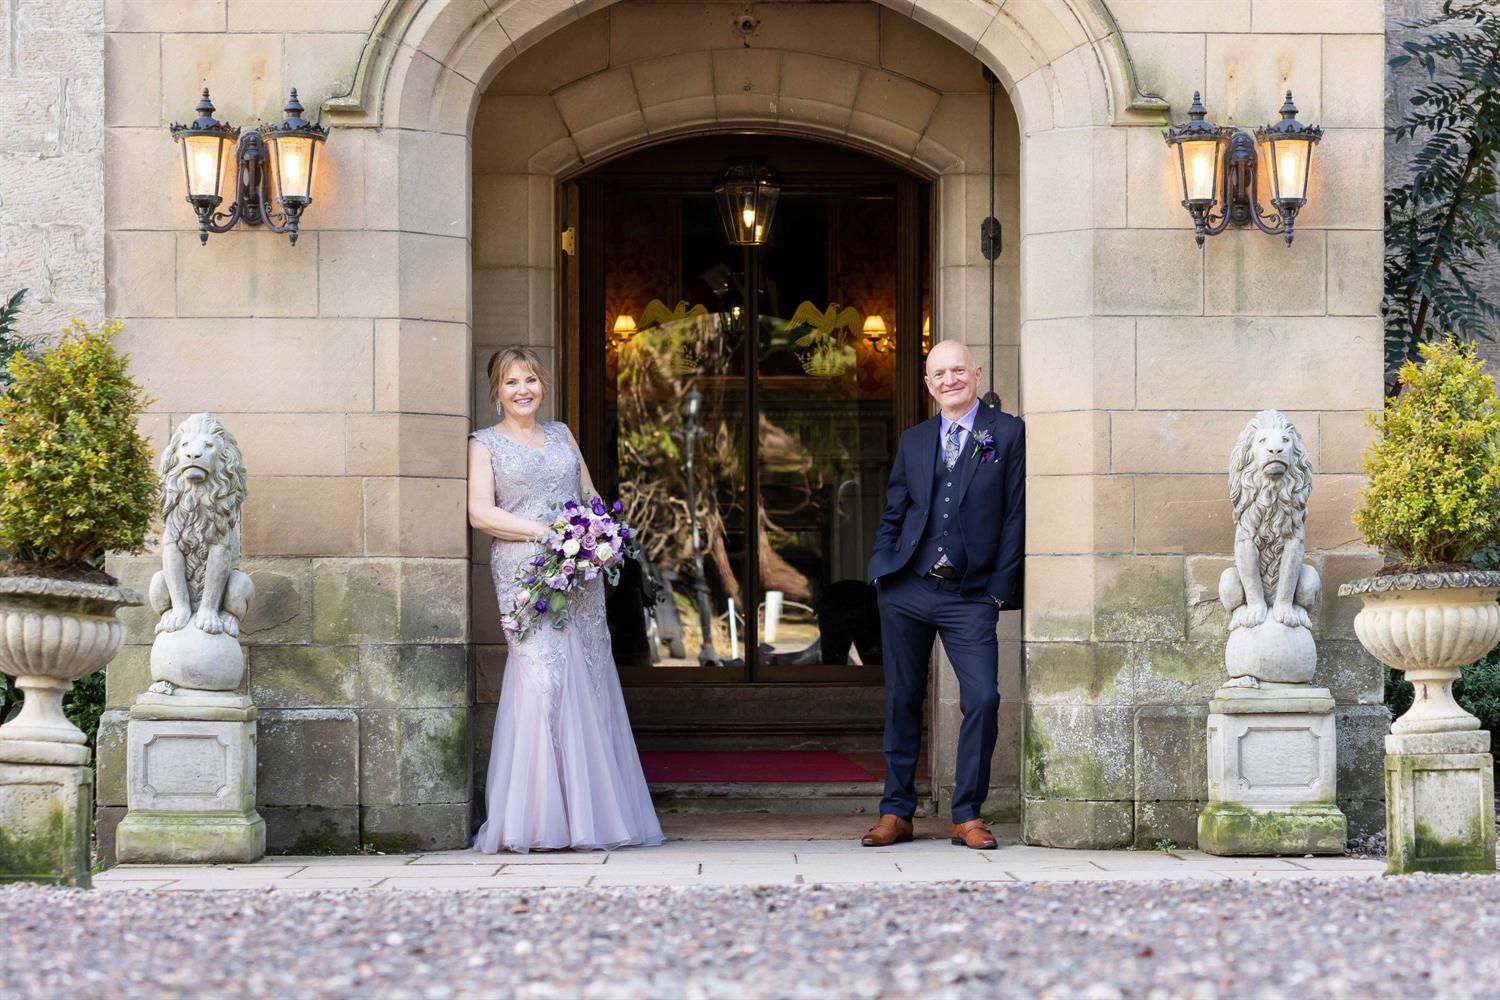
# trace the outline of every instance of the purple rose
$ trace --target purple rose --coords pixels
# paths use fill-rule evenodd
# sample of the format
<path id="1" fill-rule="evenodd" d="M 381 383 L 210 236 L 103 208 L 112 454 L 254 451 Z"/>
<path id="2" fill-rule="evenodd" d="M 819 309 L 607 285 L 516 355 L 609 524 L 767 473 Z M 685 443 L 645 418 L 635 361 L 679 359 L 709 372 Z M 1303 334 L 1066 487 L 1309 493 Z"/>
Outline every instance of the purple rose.
<path id="1" fill-rule="evenodd" d="M 559 569 L 559 575 L 565 577 L 572 577 L 576 570 L 576 562 L 570 559 L 563 562 Z"/>
<path id="2" fill-rule="evenodd" d="M 547 612 L 548 608 L 548 604 L 546 600 L 542 598 L 536 600 L 533 606 L 535 610 L 538 614 L 543 614 Z"/>
<path id="3" fill-rule="evenodd" d="M 581 548 L 585 551 L 590 551 L 595 548 L 598 540 L 594 533 L 591 532 L 584 535 L 580 540 Z"/>

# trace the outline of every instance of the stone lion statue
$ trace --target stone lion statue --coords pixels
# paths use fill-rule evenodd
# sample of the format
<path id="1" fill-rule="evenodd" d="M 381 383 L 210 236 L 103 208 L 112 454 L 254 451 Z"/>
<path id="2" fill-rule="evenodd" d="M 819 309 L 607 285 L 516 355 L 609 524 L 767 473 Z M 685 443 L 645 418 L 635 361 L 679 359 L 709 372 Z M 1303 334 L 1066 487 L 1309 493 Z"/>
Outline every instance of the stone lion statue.
<path id="1" fill-rule="evenodd" d="M 1305 563 L 1305 522 L 1313 475 L 1301 435 L 1282 412 L 1267 409 L 1250 419 L 1231 451 L 1228 481 L 1235 529 L 1235 564 L 1220 575 L 1219 593 L 1222 604 L 1231 614 L 1226 659 L 1232 686 L 1258 686 L 1259 681 L 1304 684 L 1312 678 L 1317 659 L 1310 627 L 1310 611 L 1318 599 L 1321 585 L 1317 571 Z"/>
<path id="2" fill-rule="evenodd" d="M 237 660 L 240 675 L 244 664 L 235 638 L 253 597 L 254 586 L 248 574 L 238 571 L 240 507 L 247 493 L 247 476 L 235 438 L 211 413 L 197 413 L 184 420 L 174 433 L 161 459 L 163 532 L 162 537 L 163 568 L 153 576 L 149 588 L 149 603 L 160 615 L 152 657 L 156 691 L 170 694 L 172 685 L 223 690 L 237 686 L 239 677 L 225 689 L 212 675 L 223 674 L 208 661 Z M 185 646 L 177 641 L 169 652 L 162 644 L 166 636 L 184 631 L 202 633 Z M 219 644 L 200 636 L 228 638 L 234 650 L 214 649 Z M 169 664 L 168 669 L 158 670 L 158 661 Z"/>

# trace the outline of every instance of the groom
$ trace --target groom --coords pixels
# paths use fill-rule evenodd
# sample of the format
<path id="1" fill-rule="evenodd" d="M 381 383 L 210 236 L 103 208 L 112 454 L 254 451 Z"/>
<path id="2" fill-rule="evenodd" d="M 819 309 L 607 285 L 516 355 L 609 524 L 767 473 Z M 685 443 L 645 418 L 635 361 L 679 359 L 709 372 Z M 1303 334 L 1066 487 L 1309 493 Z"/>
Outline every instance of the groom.
<path id="1" fill-rule="evenodd" d="M 920 747 L 929 661 L 935 634 L 940 638 L 959 681 L 961 714 L 952 803 L 951 842 L 976 849 L 995 849 L 996 841 L 980 817 L 997 736 L 998 611 L 1020 606 L 1024 529 L 1024 422 L 978 402 L 977 391 L 982 371 L 965 345 L 948 339 L 933 346 L 926 360 L 925 383 L 941 412 L 903 433 L 894 461 L 868 572 L 877 587 L 882 626 L 887 707 L 884 741 L 887 774 L 879 821 L 861 840 L 867 848 L 911 841 L 916 803 L 915 774 Z"/>

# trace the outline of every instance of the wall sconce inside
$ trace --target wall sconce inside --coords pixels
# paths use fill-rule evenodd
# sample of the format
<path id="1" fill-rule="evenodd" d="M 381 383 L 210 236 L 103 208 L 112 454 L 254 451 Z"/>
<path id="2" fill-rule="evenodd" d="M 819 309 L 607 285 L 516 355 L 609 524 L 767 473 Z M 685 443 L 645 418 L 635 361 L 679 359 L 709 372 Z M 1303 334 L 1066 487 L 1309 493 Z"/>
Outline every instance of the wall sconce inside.
<path id="1" fill-rule="evenodd" d="M 226 233 L 242 221 L 250 225 L 264 225 L 273 232 L 288 234 L 293 246 L 297 241 L 300 217 L 313 198 L 319 147 L 327 140 L 327 129 L 306 121 L 295 89 L 291 90 L 283 121 L 241 134 L 241 128 L 216 119 L 208 88 L 204 88 L 195 120 L 188 124 L 172 124 L 170 134 L 180 145 L 188 200 L 198 216 L 200 244 L 206 244 L 209 233 Z M 216 211 L 224 198 L 225 150 L 234 145 L 234 204 L 228 213 Z M 273 213 L 272 203 L 280 206 L 280 213 Z"/>
<path id="2" fill-rule="evenodd" d="M 1313 147 L 1322 137 L 1321 127 L 1304 125 L 1296 120 L 1297 110 L 1288 89 L 1279 122 L 1256 130 L 1254 136 L 1234 126 L 1219 126 L 1208 120 L 1198 92 L 1194 92 L 1188 122 L 1163 132 L 1168 146 L 1176 151 L 1183 189 L 1183 204 L 1194 220 L 1195 241 L 1202 247 L 1206 237 L 1219 234 L 1229 226 L 1253 225 L 1265 233 L 1285 236 L 1286 246 L 1292 245 L 1295 216 L 1306 203 Z M 1270 201 L 1276 212 L 1264 213 L 1259 205 L 1257 144 L 1264 155 L 1271 182 Z M 1215 205 L 1223 205 L 1219 214 L 1214 212 Z"/>

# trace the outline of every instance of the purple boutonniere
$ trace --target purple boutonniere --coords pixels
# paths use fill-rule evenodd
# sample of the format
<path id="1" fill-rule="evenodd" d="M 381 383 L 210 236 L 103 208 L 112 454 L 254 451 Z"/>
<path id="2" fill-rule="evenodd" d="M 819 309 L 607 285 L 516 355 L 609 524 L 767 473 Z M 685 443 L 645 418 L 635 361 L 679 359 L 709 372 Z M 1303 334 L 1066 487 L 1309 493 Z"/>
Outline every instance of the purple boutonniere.
<path id="1" fill-rule="evenodd" d="M 973 434 L 973 446 L 970 456 L 971 458 L 978 457 L 980 465 L 996 462 L 994 438 L 992 432 L 984 429 Z"/>

